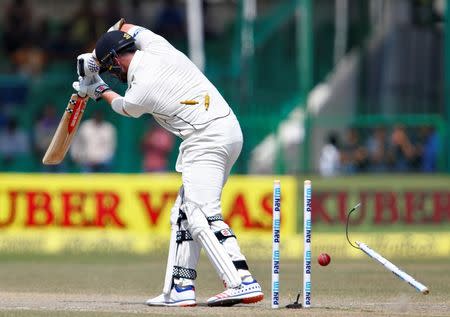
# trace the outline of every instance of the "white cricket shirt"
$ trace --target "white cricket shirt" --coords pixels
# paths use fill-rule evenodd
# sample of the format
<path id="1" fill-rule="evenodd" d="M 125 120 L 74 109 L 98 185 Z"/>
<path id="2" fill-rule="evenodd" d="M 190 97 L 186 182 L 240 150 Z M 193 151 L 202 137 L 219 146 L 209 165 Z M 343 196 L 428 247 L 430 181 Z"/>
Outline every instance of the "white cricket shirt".
<path id="1" fill-rule="evenodd" d="M 138 50 L 135 54 L 130 64 L 127 75 L 128 81 L 128 88 L 124 97 L 124 109 L 130 116 L 138 117 L 145 113 L 151 114 L 161 126 L 184 139 L 188 138 L 194 131 L 198 131 L 208 126 L 214 121 L 228 117 L 236 118 L 228 104 L 214 86 L 195 65 L 192 61 L 181 52 L 176 49 L 164 38 L 142 27 L 133 27 L 128 33 L 135 37 Z"/>

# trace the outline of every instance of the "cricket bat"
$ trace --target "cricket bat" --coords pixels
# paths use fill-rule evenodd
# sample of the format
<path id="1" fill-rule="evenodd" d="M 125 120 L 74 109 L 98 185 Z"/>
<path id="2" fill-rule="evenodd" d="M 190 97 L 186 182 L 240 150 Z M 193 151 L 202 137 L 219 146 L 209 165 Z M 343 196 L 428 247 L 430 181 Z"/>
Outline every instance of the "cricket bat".
<path id="1" fill-rule="evenodd" d="M 81 97 L 74 93 L 71 96 L 67 106 L 50 144 L 42 160 L 43 164 L 48 165 L 55 165 L 60 163 L 64 158 L 70 146 L 72 140 L 77 130 L 85 109 L 87 103 L 88 97 Z"/>

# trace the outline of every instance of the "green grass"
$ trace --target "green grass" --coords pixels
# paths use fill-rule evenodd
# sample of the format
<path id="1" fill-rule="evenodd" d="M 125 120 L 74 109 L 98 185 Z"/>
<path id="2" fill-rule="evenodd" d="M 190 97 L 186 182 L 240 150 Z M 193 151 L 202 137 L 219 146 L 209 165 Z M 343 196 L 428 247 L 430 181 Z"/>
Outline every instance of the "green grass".
<path id="1" fill-rule="evenodd" d="M 447 259 L 437 260 L 417 259 L 403 260 L 394 263 L 431 288 L 431 293 L 426 296 L 420 294 L 371 259 L 337 261 L 333 259 L 328 267 L 319 267 L 314 260 L 312 277 L 313 307 L 309 310 L 294 311 L 283 309 L 275 311 L 270 309 L 270 259 L 249 259 L 249 263 L 255 276 L 260 282 L 267 298 L 260 304 L 250 306 L 227 308 L 212 308 L 201 306 L 194 308 L 151 308 L 142 304 L 146 299 L 159 293 L 162 288 L 165 265 L 165 255 L 141 256 L 121 254 L 99 255 L 77 255 L 71 254 L 52 256 L 28 255 L 9 255 L 1 254 L 0 259 L 0 316 L 103 316 L 107 317 L 144 315 L 151 316 L 290 316 L 294 315 L 316 316 L 446 316 L 450 311 L 450 265 Z M 282 261 L 280 281 L 281 303 L 283 307 L 294 300 L 301 283 L 301 261 Z M 205 303 L 208 297 L 222 290 L 222 284 L 203 253 L 198 270 L 197 295 L 198 303 Z"/>
<path id="2" fill-rule="evenodd" d="M 94 317 L 100 317 L 121 316 L 127 317 L 130 316 L 137 316 L 137 313 L 122 313 L 118 314 L 105 312 L 69 312 L 61 311 L 53 312 L 33 310 L 21 311 L 14 310 L 10 311 L 0 311 L 0 316 L 9 317 L 25 317 L 29 316 L 38 317 L 56 316 L 63 317 L 83 317 L 87 316 Z M 156 315 L 151 315 L 154 316 Z"/>

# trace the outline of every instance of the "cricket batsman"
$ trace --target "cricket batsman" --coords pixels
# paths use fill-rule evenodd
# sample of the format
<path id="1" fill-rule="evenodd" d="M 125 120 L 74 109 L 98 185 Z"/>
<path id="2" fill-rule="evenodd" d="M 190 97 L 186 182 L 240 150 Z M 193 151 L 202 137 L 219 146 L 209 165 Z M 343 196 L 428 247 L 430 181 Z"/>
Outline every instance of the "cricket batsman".
<path id="1" fill-rule="evenodd" d="M 137 118 L 145 114 L 151 114 L 160 125 L 182 139 L 175 169 L 182 174 L 182 185 L 170 215 L 171 235 L 163 293 L 146 301 L 149 306 L 196 306 L 195 288 L 196 270 L 202 246 L 227 289 L 207 300 L 208 306 L 229 306 L 240 303 L 247 304 L 261 301 L 264 297 L 259 283 L 252 277 L 245 257 L 241 252 L 235 234 L 223 220 L 221 208 L 221 194 L 232 167 L 241 152 L 243 137 L 239 123 L 232 110 L 216 88 L 190 60 L 162 37 L 145 28 L 127 23 L 122 19 L 98 39 L 94 52 L 80 55 L 77 59 L 79 81 L 72 83 L 76 91 L 95 100 L 103 99 L 109 103 L 114 111 L 123 116 Z M 129 85 L 123 97 L 113 91 L 99 76 L 105 70 Z"/>

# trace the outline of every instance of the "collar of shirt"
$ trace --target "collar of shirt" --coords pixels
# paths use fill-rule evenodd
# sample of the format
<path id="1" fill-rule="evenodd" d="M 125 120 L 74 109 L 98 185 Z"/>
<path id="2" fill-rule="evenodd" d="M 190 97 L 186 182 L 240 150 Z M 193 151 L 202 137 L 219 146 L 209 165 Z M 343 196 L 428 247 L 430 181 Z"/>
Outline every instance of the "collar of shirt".
<path id="1" fill-rule="evenodd" d="M 136 72 L 142 58 L 143 54 L 143 52 L 139 50 L 137 50 L 134 55 L 130 63 L 127 74 L 128 85 L 129 85 L 130 87 L 133 76 L 132 75 Z"/>

